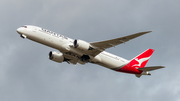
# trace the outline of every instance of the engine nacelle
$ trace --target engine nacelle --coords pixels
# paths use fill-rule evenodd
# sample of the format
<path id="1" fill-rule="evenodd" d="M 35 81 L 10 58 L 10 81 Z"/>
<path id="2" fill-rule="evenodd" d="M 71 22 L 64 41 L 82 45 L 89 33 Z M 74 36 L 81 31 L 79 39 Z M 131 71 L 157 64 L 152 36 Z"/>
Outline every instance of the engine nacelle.
<path id="1" fill-rule="evenodd" d="M 49 59 L 56 62 L 62 63 L 64 61 L 64 57 L 62 53 L 57 52 L 53 51 L 54 52 L 50 51 L 49 54 Z"/>
<path id="2" fill-rule="evenodd" d="M 90 47 L 90 44 L 89 43 L 82 40 L 74 40 L 74 44 L 73 42 L 74 46 L 74 48 L 76 48 L 84 51 L 88 50 L 92 50 L 94 48 Z"/>

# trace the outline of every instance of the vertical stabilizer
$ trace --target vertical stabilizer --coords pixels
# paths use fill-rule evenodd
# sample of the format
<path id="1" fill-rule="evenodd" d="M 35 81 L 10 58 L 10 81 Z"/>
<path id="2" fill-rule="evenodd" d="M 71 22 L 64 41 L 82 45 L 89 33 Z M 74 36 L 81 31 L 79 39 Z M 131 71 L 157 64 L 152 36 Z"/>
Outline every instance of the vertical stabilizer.
<path id="1" fill-rule="evenodd" d="M 147 63 L 151 56 L 154 51 L 153 49 L 149 49 L 145 51 L 131 60 L 130 61 L 128 64 L 116 71 L 118 71 L 128 73 L 137 74 L 141 74 L 143 71 L 138 70 L 138 68 L 142 68 L 145 67 L 146 63 Z"/>
<path id="2" fill-rule="evenodd" d="M 129 64 L 132 68 L 133 67 L 140 68 L 145 67 L 146 64 L 150 58 L 154 51 L 153 49 L 149 49 L 145 51 L 131 60 Z"/>

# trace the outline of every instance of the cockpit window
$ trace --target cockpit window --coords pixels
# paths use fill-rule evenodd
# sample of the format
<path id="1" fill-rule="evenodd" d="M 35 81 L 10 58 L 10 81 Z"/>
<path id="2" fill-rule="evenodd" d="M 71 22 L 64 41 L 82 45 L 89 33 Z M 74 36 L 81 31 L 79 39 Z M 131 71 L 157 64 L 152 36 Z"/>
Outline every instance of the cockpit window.
<path id="1" fill-rule="evenodd" d="M 27 28 L 27 26 L 23 26 L 21 27 Z"/>

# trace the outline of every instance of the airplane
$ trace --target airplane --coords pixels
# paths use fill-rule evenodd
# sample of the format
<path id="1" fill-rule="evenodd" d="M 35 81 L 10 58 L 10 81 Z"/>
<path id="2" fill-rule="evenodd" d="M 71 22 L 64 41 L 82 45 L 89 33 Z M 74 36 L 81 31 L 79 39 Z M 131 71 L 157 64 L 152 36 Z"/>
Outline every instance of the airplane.
<path id="1" fill-rule="evenodd" d="M 121 57 L 112 54 L 105 51 L 108 48 L 115 47 L 115 46 L 126 42 L 130 40 L 140 36 L 151 32 L 152 31 L 141 32 L 134 34 L 122 37 L 104 41 L 90 43 L 82 40 L 72 39 L 65 36 L 46 29 L 40 27 L 29 25 L 25 25 L 17 29 L 17 31 L 20 35 L 22 38 L 26 38 L 31 40 L 59 50 L 61 52 L 55 51 L 50 51 L 48 56 L 50 60 L 60 63 L 65 62 L 76 65 L 78 63 L 83 65 L 87 63 L 91 63 L 106 67 L 112 70 L 119 72 L 127 73 L 131 74 L 135 74 L 135 76 L 139 78 L 143 75 L 152 75 L 148 72 L 150 71 L 158 69 L 164 68 L 164 66 L 157 66 L 145 67 L 146 64 L 154 51 L 154 49 L 148 49 L 139 55 L 134 58 L 130 60 L 127 60 Z"/>

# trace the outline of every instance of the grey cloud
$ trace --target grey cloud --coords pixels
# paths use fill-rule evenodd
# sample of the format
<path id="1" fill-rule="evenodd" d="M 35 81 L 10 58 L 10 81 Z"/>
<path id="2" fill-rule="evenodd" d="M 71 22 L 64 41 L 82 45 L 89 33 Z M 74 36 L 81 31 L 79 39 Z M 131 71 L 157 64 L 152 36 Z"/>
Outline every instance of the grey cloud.
<path id="1" fill-rule="evenodd" d="M 40 100 L 47 101 L 51 100 L 56 101 L 63 100 L 70 101 L 74 100 L 99 101 L 99 100 L 110 101 L 125 100 L 132 101 L 136 100 L 141 101 L 157 101 L 161 100 L 168 101 L 176 101 L 180 99 L 179 94 L 180 90 L 179 85 L 179 72 L 180 68 L 179 61 L 180 52 L 179 41 L 180 36 L 179 31 L 179 1 L 157 0 L 150 1 L 118 0 L 105 1 L 99 0 L 84 1 L 56 0 L 47 1 L 37 0 L 30 0 L 26 1 L 18 0 L 15 1 L 7 0 L 0 3 L 0 24 L 1 22 L 0 29 L 1 34 L 0 41 L 1 51 L 0 64 L 0 101 L 25 101 Z M 20 38 L 16 31 L 16 29 L 24 24 L 37 25 L 72 38 L 81 39 L 89 42 L 110 39 L 127 35 L 142 31 L 152 30 L 153 32 L 130 41 L 125 44 L 121 44 L 115 48 L 108 49 L 107 51 L 127 59 L 131 59 L 148 48 L 152 48 L 156 50 L 146 66 L 157 65 L 162 65 L 167 68 L 151 72 L 152 76 L 144 76 L 139 79 L 133 75 L 115 72 L 101 66 L 90 64 L 73 66 L 66 63 L 59 64 L 49 60 L 47 56 L 49 51 L 56 50 L 29 40 Z"/>

